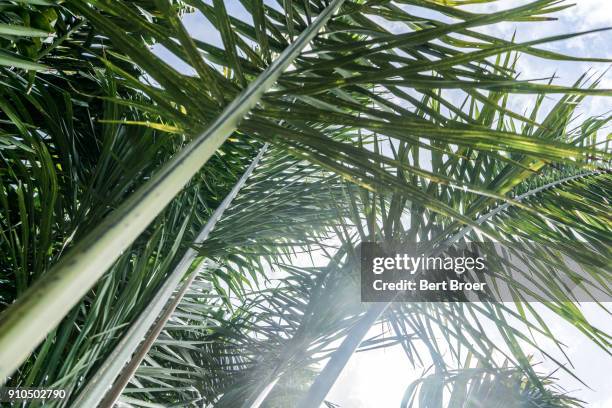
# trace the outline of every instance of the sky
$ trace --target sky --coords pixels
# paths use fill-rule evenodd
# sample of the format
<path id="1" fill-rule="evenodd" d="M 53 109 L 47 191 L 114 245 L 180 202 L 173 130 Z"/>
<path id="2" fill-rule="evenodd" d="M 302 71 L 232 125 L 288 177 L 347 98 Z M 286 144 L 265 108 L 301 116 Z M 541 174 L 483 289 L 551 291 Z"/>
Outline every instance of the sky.
<path id="1" fill-rule="evenodd" d="M 337 404 L 344 408 L 375 408 L 398 407 L 408 385 L 419 378 L 427 367 L 412 367 L 400 346 L 354 354 L 329 394 L 327 400 Z M 536 306 L 553 333 L 565 343 L 565 352 L 573 364 L 575 373 L 592 389 L 586 387 L 565 373 L 557 371 L 554 376 L 558 379 L 557 383 L 573 396 L 588 402 L 587 406 L 593 408 L 612 408 L 612 392 L 610 385 L 610 373 L 612 369 L 612 359 L 594 345 L 574 328 L 543 308 Z M 593 303 L 583 304 L 583 313 L 597 325 L 603 328 L 609 328 L 610 317 Z M 552 362 L 544 360 L 540 354 L 526 348 L 529 355 L 533 353 L 534 361 L 538 362 L 537 371 L 544 374 L 552 373 L 556 368 Z M 538 344 L 549 346 L 543 348 L 555 357 L 564 361 L 560 352 L 548 342 L 540 338 Z M 370 335 L 380 334 L 385 329 L 380 325 L 372 328 Z M 492 325 L 482 322 L 486 330 L 495 329 Z M 427 351 L 423 349 L 421 355 L 426 355 Z"/>
<path id="2" fill-rule="evenodd" d="M 367 408 L 398 407 L 406 387 L 422 375 L 423 368 L 412 368 L 401 349 L 397 347 L 377 351 L 355 354 L 350 361 L 328 396 L 328 400 L 338 404 L 344 408 Z M 566 344 L 566 352 L 574 364 L 575 371 L 582 380 L 589 385 L 591 390 L 563 373 L 556 373 L 560 384 L 573 395 L 587 401 L 590 408 L 612 408 L 612 388 L 609 384 L 612 370 L 612 359 L 595 346 L 575 329 L 550 313 L 543 311 L 546 321 Z M 557 14 L 558 21 L 531 23 L 505 23 L 480 28 L 487 33 L 509 39 L 516 33 L 516 41 L 526 41 L 572 31 L 584 31 L 612 25 L 612 0 L 576 0 L 577 5 Z M 518 65 L 522 79 L 558 76 L 558 84 L 571 84 L 586 72 L 601 74 L 608 68 L 607 64 L 546 61 L 532 57 L 522 56 Z M 572 55 L 612 58 L 612 31 L 577 37 L 569 40 L 545 45 L 540 47 Z M 207 21 L 198 13 L 183 17 L 190 32 L 197 38 L 220 44 L 220 39 Z M 584 116 L 602 115 L 612 110 L 612 103 L 604 98 L 589 97 L 578 111 Z M 605 329 L 610 327 L 610 316 L 593 304 L 584 304 L 584 313 Z M 490 11 L 503 9 L 524 4 L 524 0 L 501 0 L 496 2 L 468 7 L 474 11 Z M 229 13 L 239 18 L 251 19 L 237 0 L 229 0 L 225 2 Z M 513 98 L 513 107 L 519 111 L 526 111 L 534 97 L 526 96 Z M 174 66 L 185 72 L 190 72 L 189 68 L 167 52 L 157 49 L 158 53 Z M 612 88 L 612 75 L 606 73 L 601 82 L 601 88 Z M 543 373 L 555 369 L 552 363 L 544 361 L 539 367 Z M 382 327 L 373 327 L 371 334 L 381 333 Z M 551 347 L 549 351 L 559 357 L 558 352 Z M 548 104 L 554 103 L 554 98 L 550 98 Z M 541 356 L 536 355 L 536 360 L 542 361 Z M 392 23 L 388 28 L 395 31 Z"/>
<path id="3" fill-rule="evenodd" d="M 516 29 L 516 42 L 527 41 L 572 32 L 582 32 L 600 28 L 612 26 L 612 0 L 574 0 L 566 3 L 576 3 L 575 6 L 556 14 L 559 20 L 539 23 L 504 23 L 483 28 L 486 32 L 506 38 L 511 38 Z M 554 75 L 558 77 L 557 84 L 572 84 L 584 73 L 603 74 L 610 65 L 603 63 L 577 62 L 559 62 L 543 60 L 535 57 L 522 56 L 519 62 L 519 70 L 522 74 L 520 78 L 539 78 Z M 570 55 L 608 58 L 612 58 L 612 31 L 591 34 L 575 37 L 568 40 L 555 42 L 539 46 L 539 48 L 551 50 Z M 612 104 L 604 97 L 590 97 L 577 110 L 585 116 L 593 116 L 607 113 L 612 110 Z M 471 9 L 503 9 L 525 3 L 525 1 L 507 0 L 502 0 L 486 5 L 481 5 Z M 608 89 L 612 88 L 612 74 L 606 73 L 602 79 L 600 87 Z M 522 99 L 527 100 L 529 95 Z"/>

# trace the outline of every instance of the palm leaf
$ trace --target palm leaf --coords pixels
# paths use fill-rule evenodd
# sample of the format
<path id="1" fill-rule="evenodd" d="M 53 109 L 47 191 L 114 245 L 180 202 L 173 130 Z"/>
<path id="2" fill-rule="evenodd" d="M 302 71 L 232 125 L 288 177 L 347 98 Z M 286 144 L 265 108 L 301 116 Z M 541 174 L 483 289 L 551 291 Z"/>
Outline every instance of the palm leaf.
<path id="1" fill-rule="evenodd" d="M 327 312 L 361 241 L 398 238 L 442 244 L 468 226 L 500 239 L 538 237 L 546 244 L 585 236 L 593 247 L 582 255 L 561 246 L 593 269 L 592 279 L 600 285 L 606 278 L 594 261 L 605 251 L 610 222 L 600 198 L 609 196 L 608 173 L 568 179 L 563 187 L 524 198 L 522 193 L 588 171 L 605 168 L 611 155 L 596 136 L 607 119 L 586 121 L 584 127 L 570 128 L 576 105 L 587 95 L 610 94 L 581 79 L 571 86 L 558 86 L 549 81 L 517 81 L 512 51 L 557 60 L 602 61 L 544 51 L 536 46 L 565 35 L 519 44 L 478 33 L 478 26 L 506 21 L 543 21 L 566 5 L 541 0 L 500 12 L 477 14 L 455 7 L 470 2 L 346 2 L 291 65 L 245 120 L 227 132 L 233 134 L 181 193 L 154 202 L 156 215 L 167 201 L 170 206 L 147 228 L 148 221 L 130 236 L 137 238 L 117 260 L 89 292 L 86 284 L 69 302 L 77 306 L 10 380 L 12 384 L 50 384 L 69 387 L 75 396 L 147 304 L 207 220 L 254 155 L 254 138 L 281 148 L 253 180 L 200 249 L 203 256 L 214 258 L 220 266 L 195 282 L 210 281 L 216 294 L 210 303 L 193 287 L 132 382 L 140 398 L 122 396 L 129 403 L 217 403 L 233 406 L 254 401 L 285 406 L 306 394 L 316 363 L 331 355 L 330 344 L 346 336 L 357 323 L 368 329 L 362 308 L 349 301 L 328 321 L 312 318 L 312 310 Z M 86 232 L 119 214 L 118 206 L 174 156 L 233 105 L 245 87 L 252 88 L 298 33 L 312 30 L 314 16 L 330 10 L 320 1 L 283 1 L 284 14 L 262 1 L 242 1 L 253 23 L 234 17 L 218 2 L 189 1 L 221 33 L 222 43 L 191 38 L 179 19 L 184 3 L 74 1 L 53 8 L 59 15 L 54 41 L 26 59 L 53 67 L 54 71 L 24 74 L 16 62 L 2 72 L 2 161 L 2 252 L 2 305 L 9 305 L 57 263 L 69 246 L 87 246 Z M 397 305 L 381 316 L 395 328 L 397 340 L 416 361 L 411 343 L 416 337 L 427 343 L 433 360 L 443 365 L 433 327 L 443 328 L 444 341 L 453 345 L 453 357 L 459 361 L 461 348 L 469 349 L 482 364 L 495 367 L 486 350 L 503 352 L 536 386 L 541 383 L 520 345 L 529 341 L 523 329 L 507 322 L 506 315 L 525 320 L 526 329 L 554 336 L 531 308 L 460 305 Z M 323 272 L 286 267 L 290 274 L 279 290 L 255 289 L 268 285 L 269 264 L 289 263 L 297 251 L 311 251 L 326 236 L 344 243 Z M 549 307 L 606 349 L 610 339 L 586 320 L 564 292 L 555 290 Z M 195 75 L 182 74 L 146 48 L 156 41 L 192 68 Z M 507 347 L 495 344 L 469 319 L 479 315 L 497 321 Z M 531 114 L 514 112 L 507 107 L 513 93 L 537 93 Z M 546 94 L 565 93 L 545 115 L 539 112 Z M 440 22 L 405 4 L 445 13 L 453 22 Z M 459 88 L 466 100 L 456 103 L 445 89 Z M 544 267 L 536 269 L 545 283 L 558 283 Z M 403 32 L 388 32 L 381 20 L 399 23 Z M 359 337 L 350 337 L 365 348 L 381 343 Z M 337 282 L 314 292 L 313 282 Z M 345 185 L 325 171 L 334 172 L 355 185 Z M 302 173 L 296 180 L 289 172 L 296 165 Z M 99 268 L 91 280 L 92 286 L 106 268 Z M 571 211 L 558 210 L 559 196 Z M 172 129 L 174 136 L 162 136 L 156 131 Z M 172 188 L 178 192 L 190 176 Z M 527 313 L 533 311 L 535 323 L 528 322 Z M 501 207 L 494 217 L 481 219 Z M 219 323 L 212 329 L 207 318 Z"/>

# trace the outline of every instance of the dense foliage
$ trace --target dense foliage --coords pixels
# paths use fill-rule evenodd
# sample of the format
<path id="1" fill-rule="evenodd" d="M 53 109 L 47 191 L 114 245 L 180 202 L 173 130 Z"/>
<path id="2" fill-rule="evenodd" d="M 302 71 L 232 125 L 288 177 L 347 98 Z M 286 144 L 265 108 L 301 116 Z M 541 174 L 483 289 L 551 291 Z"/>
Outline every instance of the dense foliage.
<path id="1" fill-rule="evenodd" d="M 518 246 L 533 241 L 549 247 L 534 264 L 538 282 L 550 289 L 548 307 L 609 353 L 610 335 L 591 325 L 563 288 L 562 271 L 550 271 L 542 260 L 554 259 L 559 249 L 588 267 L 596 284 L 609 282 L 610 272 L 601 260 L 610 258 L 610 151 L 599 137 L 609 118 L 592 118 L 575 125 L 574 111 L 587 95 L 609 96 L 612 91 L 597 88 L 597 81 L 585 77 L 565 86 L 516 79 L 516 56 L 521 53 L 553 60 L 600 60 L 556 54 L 537 45 L 573 37 L 574 33 L 520 43 L 483 34 L 481 26 L 510 21 L 542 22 L 567 6 L 555 0 L 537 0 L 508 10 L 478 14 L 459 6 L 488 1 L 403 0 L 399 1 L 346 1 L 199 172 L 114 264 L 8 380 L 8 385 L 68 387 L 71 397 L 56 406 L 70 406 L 172 269 L 265 142 L 272 145 L 209 238 L 197 248 L 202 258 L 214 259 L 216 266 L 202 270 L 120 399 L 137 407 L 148 404 L 244 407 L 263 401 L 268 406 L 317 406 L 317 366 L 332 356 L 326 370 L 341 361 L 340 339 L 355 339 L 363 350 L 401 344 L 413 365 L 434 364 L 436 373 L 407 389 L 404 405 L 425 407 L 443 403 L 432 397 L 443 385 L 453 388 L 454 404 L 479 394 L 474 383 L 545 406 L 572 406 L 580 403 L 550 388 L 550 381 L 536 372 L 523 346 L 539 346 L 527 333 L 534 332 L 560 343 L 530 304 L 412 303 L 387 305 L 378 312 L 358 300 L 358 249 L 362 241 L 393 240 L 428 243 L 432 250 L 449 241 L 486 236 Z M 202 131 L 298 37 L 334 1 L 239 1 L 249 18 L 230 16 L 228 2 L 214 1 L 0 0 L 0 309 L 6 309 L 79 242 Z M 194 12 L 212 35 L 194 38 L 180 18 Z M 309 268 L 290 265 L 313 250 L 328 257 L 328 266 Z M 512 111 L 509 103 L 514 93 L 534 95 L 530 113 Z M 389 326 L 390 336 L 361 339 L 356 333 L 380 321 Z M 160 56 L 160 50 L 174 55 L 190 68 L 179 71 Z M 577 253 L 570 243 L 576 239 L 590 244 Z M 559 95 L 551 109 L 543 106 L 547 95 Z M 495 334 L 478 322 L 493 321 Z M 516 287 L 517 302 L 526 294 Z"/>

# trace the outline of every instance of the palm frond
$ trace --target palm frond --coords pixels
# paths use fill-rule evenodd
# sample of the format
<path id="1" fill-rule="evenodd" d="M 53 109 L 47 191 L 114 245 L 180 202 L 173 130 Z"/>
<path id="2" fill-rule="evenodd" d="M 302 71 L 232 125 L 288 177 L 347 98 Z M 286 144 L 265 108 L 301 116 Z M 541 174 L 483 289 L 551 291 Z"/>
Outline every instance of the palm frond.
<path id="1" fill-rule="evenodd" d="M 25 326 L 35 329 L 22 344 L 0 348 L 0 377 L 8 375 L 46 333 L 37 322 L 49 329 L 62 322 L 9 380 L 9 385 L 66 386 L 74 399 L 141 313 L 264 142 L 273 148 L 210 236 L 197 247 L 201 256 L 215 260 L 220 266 L 198 277 L 126 390 L 123 401 L 137 405 L 210 403 L 221 406 L 298 404 L 312 380 L 325 383 L 315 398 L 321 403 L 336 374 L 316 380 L 315 366 L 331 357 L 337 374 L 355 348 L 384 344 L 364 337 L 373 322 L 387 323 L 413 363 L 426 358 L 413 347 L 417 340 L 427 345 L 431 360 L 449 378 L 441 351 L 444 340 L 457 362 L 467 349 L 487 372 L 529 381 L 528 391 L 544 387 L 521 346 L 536 343 L 526 333 L 537 332 L 560 344 L 533 308 L 520 302 L 527 293 L 518 286 L 516 307 L 488 304 L 398 304 L 369 311 L 358 303 L 356 258 L 360 242 L 382 240 L 428 243 L 432 251 L 460 234 L 461 238 L 494 237 L 524 248 L 531 238 L 575 258 L 592 273 L 585 288 L 605 288 L 609 277 L 596 261 L 609 254 L 609 147 L 598 136 L 611 118 L 593 118 L 574 126 L 575 108 L 588 95 L 611 95 L 584 75 L 573 84 L 555 85 L 552 78 L 518 80 L 516 60 L 521 53 L 552 60 L 607 62 L 600 58 L 565 56 L 538 46 L 588 33 L 566 34 L 519 43 L 479 33 L 481 26 L 511 21 L 545 21 L 568 5 L 552 0 L 538 0 L 511 9 L 477 14 L 460 8 L 472 1 L 288 1 L 277 7 L 261 0 L 240 1 L 251 20 L 236 18 L 222 1 L 68 1 L 57 5 L 39 1 L 11 2 L 0 23 L 27 27 L 23 13 L 56 13 L 55 36 L 43 44 L 30 35 L 0 39 L 0 162 L 0 249 L 4 255 L 0 265 L 1 340 Z M 54 293 L 42 289 L 36 302 L 45 314 L 23 306 L 79 251 L 107 245 L 91 237 L 124 215 L 144 217 L 138 228 L 121 230 L 91 275 L 74 267 L 75 276 L 87 275 L 87 284 L 78 284 L 57 314 L 44 299 Z M 591 325 L 561 287 L 567 271 L 554 272 L 534 262 L 541 284 L 550 289 L 548 306 L 606 350 L 610 336 Z M 178 175 L 167 169 L 187 156 L 194 157 L 192 169 L 176 178 L 166 195 L 142 202 L 142 191 L 161 177 Z M 193 37 L 181 19 L 189 6 L 220 35 L 220 41 Z M 282 265 L 316 248 L 330 254 L 328 267 L 311 269 Z M 532 112 L 516 112 L 509 107 L 514 94 L 534 94 Z M 168 63 L 149 47 L 163 48 L 189 67 L 188 75 Z M 211 132 L 220 136 L 203 155 L 193 153 L 193 144 Z M 495 321 L 505 344 L 496 344 L 477 320 Z M 502 354 L 515 368 L 511 376 L 491 354 Z M 285 274 L 277 287 L 270 284 L 271 268 Z M 123 210 L 132 203 L 151 208 L 141 214 Z M 567 242 L 587 240 L 586 251 L 578 251 Z M 544 99 L 558 93 L 557 102 L 546 111 Z M 350 344 L 343 356 L 336 343 L 347 337 Z M 289 67 L 281 76 L 267 74 L 278 67 Z M 213 289 L 199 290 L 211 281 Z M 13 314 L 21 306 L 26 315 Z"/>

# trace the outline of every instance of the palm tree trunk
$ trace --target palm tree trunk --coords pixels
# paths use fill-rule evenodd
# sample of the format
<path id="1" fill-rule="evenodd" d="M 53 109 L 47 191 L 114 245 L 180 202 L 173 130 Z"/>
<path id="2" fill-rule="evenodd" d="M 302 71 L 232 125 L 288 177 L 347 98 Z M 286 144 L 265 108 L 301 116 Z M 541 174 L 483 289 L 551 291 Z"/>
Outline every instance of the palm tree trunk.
<path id="1" fill-rule="evenodd" d="M 311 408 L 320 406 L 329 392 L 349 360 L 372 326 L 380 317 L 384 312 L 390 303 L 381 303 L 374 304 L 351 330 L 338 349 L 334 353 L 326 365 L 323 371 L 319 374 L 306 395 L 301 401 L 297 408 Z"/>
<path id="2" fill-rule="evenodd" d="M 45 337 L 80 300 L 122 253 L 145 229 L 150 223 L 181 190 L 222 144 L 236 129 L 239 123 L 260 100 L 264 93 L 273 86 L 282 73 L 311 41 L 345 0 L 334 0 L 323 11 L 276 60 L 231 103 L 227 106 L 216 120 L 130 197 L 79 242 L 0 316 L 0 386 L 11 375 Z"/>

